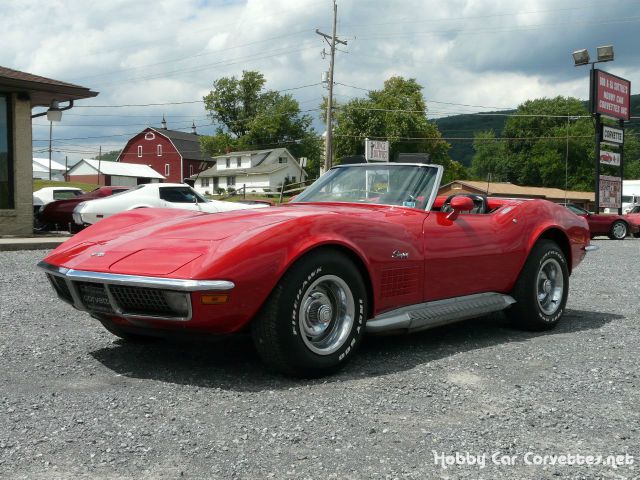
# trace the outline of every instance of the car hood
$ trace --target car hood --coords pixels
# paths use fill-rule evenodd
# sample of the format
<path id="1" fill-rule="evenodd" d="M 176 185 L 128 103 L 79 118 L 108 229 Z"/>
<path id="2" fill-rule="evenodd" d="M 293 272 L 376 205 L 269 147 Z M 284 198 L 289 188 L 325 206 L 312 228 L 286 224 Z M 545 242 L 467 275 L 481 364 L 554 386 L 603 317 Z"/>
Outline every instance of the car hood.
<path id="1" fill-rule="evenodd" d="M 356 215 L 368 218 L 378 215 L 401 214 L 409 209 L 371 205 L 291 204 L 286 206 L 207 214 L 167 209 L 141 209 L 112 216 L 83 231 L 61 245 L 46 258 L 45 262 L 61 267 L 104 272 L 115 271 L 126 274 L 153 275 L 167 275 L 203 255 L 215 252 L 221 242 L 230 237 L 245 239 L 276 224 L 319 215 Z"/>

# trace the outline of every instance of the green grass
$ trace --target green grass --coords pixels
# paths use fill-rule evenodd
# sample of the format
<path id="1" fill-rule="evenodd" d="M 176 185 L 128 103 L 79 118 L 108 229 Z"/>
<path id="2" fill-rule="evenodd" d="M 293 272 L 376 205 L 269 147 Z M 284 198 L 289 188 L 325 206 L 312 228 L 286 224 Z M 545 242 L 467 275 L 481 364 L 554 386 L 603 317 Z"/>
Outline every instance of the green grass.
<path id="1" fill-rule="evenodd" d="M 100 186 L 96 184 L 83 183 L 77 182 L 65 182 L 44 180 L 38 179 L 33 179 L 33 190 L 34 192 L 42 188 L 47 187 L 68 187 L 79 188 L 86 192 L 93 190 Z"/>

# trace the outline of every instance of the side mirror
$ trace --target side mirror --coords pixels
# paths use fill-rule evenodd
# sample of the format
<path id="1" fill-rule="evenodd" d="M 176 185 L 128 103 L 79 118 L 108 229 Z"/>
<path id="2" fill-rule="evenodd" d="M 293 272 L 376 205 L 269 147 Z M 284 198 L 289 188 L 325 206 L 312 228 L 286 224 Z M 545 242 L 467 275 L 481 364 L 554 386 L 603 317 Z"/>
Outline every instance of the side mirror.
<path id="1" fill-rule="evenodd" d="M 472 199 L 468 197 L 464 196 L 454 196 L 450 202 L 450 206 L 452 210 L 446 218 L 452 221 L 456 219 L 461 211 L 468 211 L 474 209 L 475 205 Z"/>

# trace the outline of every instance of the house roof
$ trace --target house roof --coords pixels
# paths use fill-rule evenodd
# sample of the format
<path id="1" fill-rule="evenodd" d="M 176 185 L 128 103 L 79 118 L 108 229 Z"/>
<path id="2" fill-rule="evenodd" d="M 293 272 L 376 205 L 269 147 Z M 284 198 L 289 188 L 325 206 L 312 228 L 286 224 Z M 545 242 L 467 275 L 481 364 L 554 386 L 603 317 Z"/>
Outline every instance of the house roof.
<path id="1" fill-rule="evenodd" d="M 105 161 L 100 161 L 92 159 L 83 159 L 75 165 L 69 170 L 68 175 L 73 175 L 78 166 L 84 163 L 89 165 L 98 172 L 98 168 L 100 168 L 100 173 L 107 175 L 113 175 L 131 177 L 138 177 L 164 179 L 166 178 L 147 165 L 134 164 L 121 162 Z"/>
<path id="2" fill-rule="evenodd" d="M 466 180 L 456 180 L 439 188 L 444 189 L 454 184 L 459 184 L 479 192 L 483 192 L 489 195 L 496 195 L 529 198 L 546 198 L 576 200 L 582 200 L 595 201 L 595 196 L 594 192 L 573 191 L 566 191 L 561 189 L 555 188 L 520 186 L 507 182 L 489 182 Z"/>
<path id="3" fill-rule="evenodd" d="M 211 161 L 213 157 L 201 151 L 200 144 L 200 137 L 196 134 L 173 130 L 165 129 L 158 129 L 150 127 L 148 130 L 152 130 L 154 132 L 171 140 L 177 150 L 184 159 L 198 160 L 203 161 Z"/>
<path id="4" fill-rule="evenodd" d="M 277 163 L 277 159 L 285 155 L 292 159 L 297 163 L 292 154 L 285 148 L 279 148 L 275 149 L 265 150 L 236 151 L 213 157 L 214 160 L 223 159 L 231 157 L 242 157 L 251 156 L 253 167 L 249 168 L 231 168 L 218 170 L 216 165 L 193 176 L 192 178 L 207 176 L 215 176 L 224 177 L 242 175 L 270 174 L 287 168 L 287 164 Z"/>
<path id="5" fill-rule="evenodd" d="M 42 158 L 34 157 L 33 159 L 34 169 L 36 165 L 37 165 L 45 169 L 43 170 L 49 172 L 49 158 Z M 51 160 L 51 166 L 52 170 L 66 171 L 67 169 L 64 165 L 56 161 Z M 36 171 L 42 171 L 41 169 Z"/>
<path id="6" fill-rule="evenodd" d="M 28 93 L 31 100 L 32 107 L 39 106 L 49 106 L 52 100 L 64 101 L 83 99 L 97 96 L 98 92 L 92 91 L 88 88 L 70 83 L 44 77 L 0 66 L 0 91 L 20 93 L 24 92 Z"/>

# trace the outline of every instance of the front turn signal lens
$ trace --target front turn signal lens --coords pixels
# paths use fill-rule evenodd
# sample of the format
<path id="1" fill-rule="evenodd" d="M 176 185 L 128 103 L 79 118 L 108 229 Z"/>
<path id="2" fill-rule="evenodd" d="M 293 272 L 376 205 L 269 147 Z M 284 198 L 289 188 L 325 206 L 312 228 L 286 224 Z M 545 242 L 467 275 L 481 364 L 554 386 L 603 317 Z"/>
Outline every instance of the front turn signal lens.
<path id="1" fill-rule="evenodd" d="M 201 303 L 205 305 L 214 305 L 227 303 L 229 295 L 225 294 L 202 294 L 201 297 Z"/>

